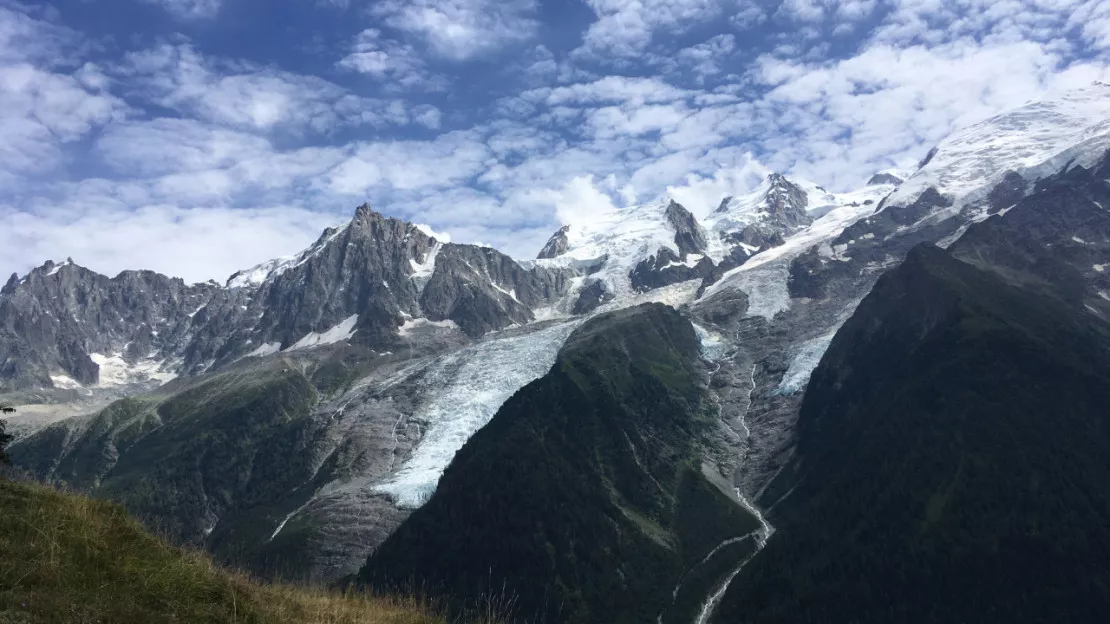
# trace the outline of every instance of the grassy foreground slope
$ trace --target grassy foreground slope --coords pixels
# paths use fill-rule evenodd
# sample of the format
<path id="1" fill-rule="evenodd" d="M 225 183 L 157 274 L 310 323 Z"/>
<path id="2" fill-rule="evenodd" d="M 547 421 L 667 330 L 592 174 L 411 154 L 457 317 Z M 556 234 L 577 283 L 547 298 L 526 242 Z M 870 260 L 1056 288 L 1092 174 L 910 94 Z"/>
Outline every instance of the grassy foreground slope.
<path id="1" fill-rule="evenodd" d="M 57 492 L 44 486 L 10 483 L 0 478 L 0 623 L 19 622 L 170 622 L 349 623 L 430 624 L 444 621 L 409 601 L 357 595 L 343 596 L 321 590 L 291 586 L 257 584 L 244 576 L 219 569 L 204 555 L 175 548 L 148 533 L 118 505 Z"/>

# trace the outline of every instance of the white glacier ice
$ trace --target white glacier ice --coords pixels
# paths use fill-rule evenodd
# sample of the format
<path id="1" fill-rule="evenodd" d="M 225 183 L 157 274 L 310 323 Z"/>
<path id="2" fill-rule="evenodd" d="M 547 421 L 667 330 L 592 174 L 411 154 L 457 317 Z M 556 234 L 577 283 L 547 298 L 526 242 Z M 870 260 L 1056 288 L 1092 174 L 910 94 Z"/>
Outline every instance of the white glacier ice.
<path id="1" fill-rule="evenodd" d="M 50 378 L 54 387 L 62 389 L 68 389 L 72 390 L 81 389 L 82 387 L 80 383 L 68 376 L 64 375 L 51 375 Z"/>
<path id="2" fill-rule="evenodd" d="M 421 505 L 434 491 L 442 473 L 457 452 L 475 432 L 487 424 L 504 402 L 522 387 L 549 371 L 561 346 L 580 321 L 569 321 L 526 334 L 501 337 L 496 336 L 447 355 L 432 365 L 423 382 L 429 391 L 429 399 L 419 407 L 415 417 L 427 424 L 426 432 L 408 460 L 386 481 L 375 486 L 374 490 L 391 495 L 399 506 L 411 508 Z"/>
<path id="3" fill-rule="evenodd" d="M 810 377 L 834 338 L 836 330 L 830 332 L 807 341 L 801 344 L 794 355 L 782 380 L 776 389 L 776 393 L 784 395 L 792 395 L 803 389 L 808 383 Z"/>
<path id="4" fill-rule="evenodd" d="M 423 318 L 408 318 L 398 331 L 400 336 L 406 336 L 410 334 L 415 330 L 427 327 L 433 327 L 447 329 L 458 329 L 458 325 L 453 320 L 433 321 Z"/>
<path id="5" fill-rule="evenodd" d="M 1011 170 L 1031 181 L 1054 173 L 1070 162 L 1086 166 L 1093 164 L 1110 146 L 1110 85 L 1095 83 L 1088 87 L 1071 91 L 1058 97 L 1029 103 L 956 132 L 940 142 L 933 157 L 894 192 L 886 205 L 901 206 L 910 204 L 931 186 L 954 200 L 953 212 L 982 197 Z"/>
<path id="6" fill-rule="evenodd" d="M 533 261 L 538 265 L 548 267 L 582 267 L 604 262 L 600 270 L 590 276 L 605 282 L 608 291 L 620 302 L 634 296 L 628 274 L 637 263 L 655 254 L 663 247 L 678 252 L 674 240 L 675 234 L 665 215 L 670 198 L 663 198 L 652 203 L 601 212 L 588 222 L 572 225 L 567 232 L 568 250 L 556 258 Z"/>
<path id="7" fill-rule="evenodd" d="M 422 293 L 425 286 L 434 274 L 436 258 L 442 248 L 443 244 L 437 240 L 421 262 L 414 259 L 410 259 L 410 263 L 413 270 L 413 274 L 411 278 L 417 287 L 418 291 Z"/>
<path id="8" fill-rule="evenodd" d="M 691 323 L 699 340 L 702 357 L 706 360 L 711 362 L 715 362 L 719 360 L 726 354 L 730 347 L 730 345 L 726 339 L 718 334 L 709 331 L 695 323 Z"/>

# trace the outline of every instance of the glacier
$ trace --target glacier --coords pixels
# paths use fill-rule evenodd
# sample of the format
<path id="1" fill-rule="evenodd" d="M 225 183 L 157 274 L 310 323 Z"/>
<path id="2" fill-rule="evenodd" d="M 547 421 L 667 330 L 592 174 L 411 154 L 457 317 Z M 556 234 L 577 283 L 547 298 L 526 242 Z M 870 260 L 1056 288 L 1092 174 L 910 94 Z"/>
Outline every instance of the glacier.
<path id="1" fill-rule="evenodd" d="M 830 345 L 836 333 L 835 330 L 802 343 L 791 360 L 787 370 L 774 393 L 782 395 L 792 395 L 804 389 L 809 381 L 810 377 Z"/>
<path id="2" fill-rule="evenodd" d="M 1054 173 L 1070 163 L 1089 166 L 1110 147 L 1110 85 L 1095 83 L 1087 87 L 1071 91 L 1058 98 L 1028 103 L 953 133 L 937 145 L 934 155 L 888 198 L 887 205 L 909 205 L 931 186 L 954 200 L 952 213 L 981 198 L 1011 170 L 1028 180 L 1034 180 Z"/>
<path id="3" fill-rule="evenodd" d="M 440 358 L 428 370 L 422 382 L 429 396 L 413 416 L 426 424 L 425 433 L 411 455 L 389 479 L 374 486 L 373 490 L 391 496 L 399 507 L 414 508 L 423 504 L 433 493 L 443 472 L 454 456 L 470 437 L 489 422 L 503 403 L 525 385 L 547 373 L 554 363 L 559 350 L 569 335 L 583 321 L 571 320 L 521 335 L 497 336 L 469 346 Z"/>

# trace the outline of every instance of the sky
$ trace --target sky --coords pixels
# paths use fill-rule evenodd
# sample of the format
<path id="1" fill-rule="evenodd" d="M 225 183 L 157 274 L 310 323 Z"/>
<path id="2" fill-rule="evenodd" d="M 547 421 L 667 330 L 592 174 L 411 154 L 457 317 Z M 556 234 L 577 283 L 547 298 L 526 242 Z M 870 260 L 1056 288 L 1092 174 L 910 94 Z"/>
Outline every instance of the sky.
<path id="1" fill-rule="evenodd" d="M 1110 1 L 1093 0 L 56 0 L 29 4 L 0 0 L 0 272 L 3 276 L 66 257 L 107 275 L 142 267 L 194 281 L 225 280 L 233 271 L 305 248 L 327 226 L 344 223 L 364 201 L 385 214 L 425 225 L 457 242 L 488 244 L 519 258 L 531 258 L 560 225 L 599 210 L 675 196 L 696 214 L 705 214 L 726 195 L 744 193 L 772 169 L 840 191 L 860 186 L 875 170 L 911 167 L 949 132 L 1023 103 L 1110 78 Z"/>

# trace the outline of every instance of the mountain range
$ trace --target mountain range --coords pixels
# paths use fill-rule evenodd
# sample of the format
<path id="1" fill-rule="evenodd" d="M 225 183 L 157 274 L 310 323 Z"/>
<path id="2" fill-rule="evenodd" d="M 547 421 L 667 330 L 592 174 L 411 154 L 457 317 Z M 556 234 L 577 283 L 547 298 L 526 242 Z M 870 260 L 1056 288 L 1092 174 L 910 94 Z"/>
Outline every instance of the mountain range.
<path id="1" fill-rule="evenodd" d="M 914 172 L 880 171 L 858 190 L 841 194 L 773 172 L 751 193 L 687 207 L 669 197 L 563 225 L 533 260 L 515 260 L 491 248 L 442 242 L 421 228 L 361 206 L 347 225 L 326 230 L 308 250 L 235 273 L 224 283 L 192 284 L 143 270 L 104 277 L 67 260 L 11 277 L 0 292 L 0 403 L 17 405 L 12 461 L 27 475 L 115 500 L 178 543 L 197 545 L 256 574 L 428 591 L 462 613 L 498 591 L 526 618 L 556 622 L 935 621 L 1102 616 L 1110 510 L 1104 485 L 1106 374 L 1110 345 L 1110 85 L 1095 84 L 1052 100 L 1029 103 L 954 133 L 931 150 Z"/>

